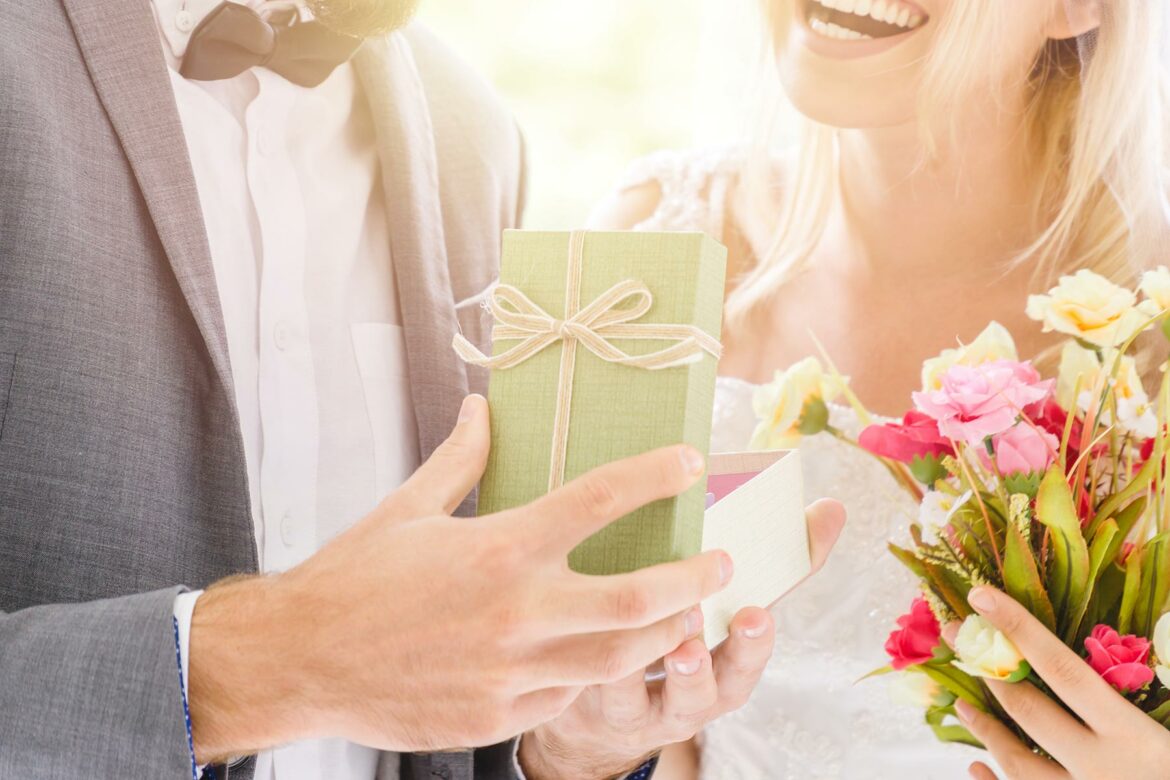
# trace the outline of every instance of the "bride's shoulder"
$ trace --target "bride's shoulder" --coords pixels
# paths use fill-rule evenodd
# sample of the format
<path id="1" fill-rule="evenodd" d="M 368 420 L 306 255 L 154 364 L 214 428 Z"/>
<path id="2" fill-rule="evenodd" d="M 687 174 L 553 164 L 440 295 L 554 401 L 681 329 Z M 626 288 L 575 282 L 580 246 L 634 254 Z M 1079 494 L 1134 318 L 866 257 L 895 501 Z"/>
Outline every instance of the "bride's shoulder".
<path id="1" fill-rule="evenodd" d="M 594 209 L 589 219 L 589 226 L 598 229 L 679 230 L 700 230 L 717 236 L 723 233 L 723 221 L 728 197 L 747 160 L 746 150 L 736 146 L 720 146 L 683 150 L 661 150 L 634 161 L 620 179 L 615 190 Z"/>

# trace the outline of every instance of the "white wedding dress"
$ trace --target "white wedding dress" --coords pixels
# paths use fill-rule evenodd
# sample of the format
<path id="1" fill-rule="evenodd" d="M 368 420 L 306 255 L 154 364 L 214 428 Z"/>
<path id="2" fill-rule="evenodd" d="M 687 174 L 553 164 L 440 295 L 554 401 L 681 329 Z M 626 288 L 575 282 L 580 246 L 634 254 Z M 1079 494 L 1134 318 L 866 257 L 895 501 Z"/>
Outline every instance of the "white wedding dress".
<path id="1" fill-rule="evenodd" d="M 806 438 L 801 446 L 807 501 L 829 496 L 843 501 L 849 514 L 846 527 L 824 570 L 788 595 L 773 611 L 778 628 L 776 652 L 750 702 L 741 710 L 715 722 L 701 735 L 703 780 L 960 780 L 970 762 L 986 755 L 967 747 L 938 743 L 924 722 L 920 710 L 891 702 L 888 676 L 859 682 L 859 678 L 888 661 L 882 647 L 898 616 L 906 612 L 916 593 L 915 580 L 885 549 L 889 539 L 906 539 L 906 528 L 918 509 L 876 460 L 826 435 Z M 635 228 L 639 230 L 697 230 L 721 237 L 726 195 L 738 165 L 734 151 L 713 150 L 700 153 L 659 153 L 635 163 L 623 184 L 628 187 L 656 181 L 662 193 L 656 212 Z M 752 406 L 753 384 L 723 376 L 717 380 L 712 452 L 745 450 L 756 422 Z M 850 408 L 832 407 L 832 425 L 856 435 L 860 423 Z"/>

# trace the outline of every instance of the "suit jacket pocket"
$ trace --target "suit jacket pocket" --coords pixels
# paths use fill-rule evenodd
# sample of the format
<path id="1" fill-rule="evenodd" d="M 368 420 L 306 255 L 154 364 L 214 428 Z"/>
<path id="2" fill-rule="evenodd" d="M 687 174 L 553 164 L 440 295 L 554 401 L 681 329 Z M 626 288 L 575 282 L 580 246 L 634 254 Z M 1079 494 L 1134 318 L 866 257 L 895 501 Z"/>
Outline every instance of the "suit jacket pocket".
<path id="1" fill-rule="evenodd" d="M 0 353 L 0 440 L 3 436 L 8 409 L 10 392 L 14 380 L 16 355 L 12 354 Z"/>

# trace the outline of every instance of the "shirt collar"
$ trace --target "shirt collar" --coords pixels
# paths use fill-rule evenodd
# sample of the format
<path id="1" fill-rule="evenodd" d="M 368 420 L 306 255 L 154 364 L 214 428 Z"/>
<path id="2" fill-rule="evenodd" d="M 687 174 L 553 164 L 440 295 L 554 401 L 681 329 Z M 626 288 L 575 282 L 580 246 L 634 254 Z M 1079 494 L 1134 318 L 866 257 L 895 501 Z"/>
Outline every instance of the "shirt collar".
<path id="1" fill-rule="evenodd" d="M 174 65 L 183 59 L 191 33 L 210 12 L 220 5 L 223 0 L 152 0 L 158 26 L 164 48 L 171 56 Z M 252 8 L 258 9 L 267 4 L 266 0 L 229 0 Z M 297 2 L 302 20 L 308 18 L 308 13 L 301 2 Z"/>

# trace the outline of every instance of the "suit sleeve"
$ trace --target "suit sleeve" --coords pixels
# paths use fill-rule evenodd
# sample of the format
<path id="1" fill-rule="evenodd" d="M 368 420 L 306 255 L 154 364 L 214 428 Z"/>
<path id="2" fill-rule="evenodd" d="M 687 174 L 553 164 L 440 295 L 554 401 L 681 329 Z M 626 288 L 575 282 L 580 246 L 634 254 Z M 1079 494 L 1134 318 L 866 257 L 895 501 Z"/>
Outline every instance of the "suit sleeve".
<path id="1" fill-rule="evenodd" d="M 94 602 L 37 606 L 11 613 L 0 613 L 0 777 L 64 780 L 71 778 L 129 776 L 167 778 L 191 777 L 191 768 L 174 637 L 173 606 L 180 587 Z"/>

